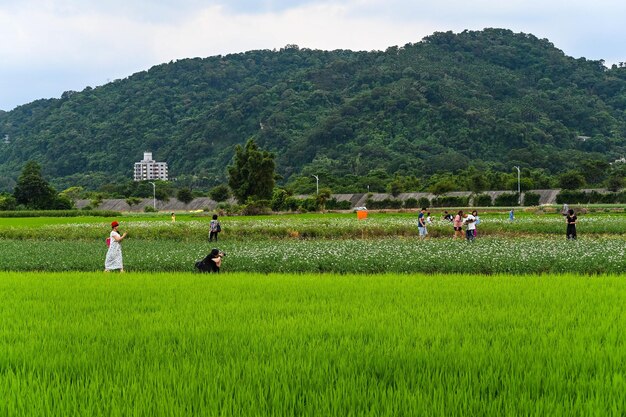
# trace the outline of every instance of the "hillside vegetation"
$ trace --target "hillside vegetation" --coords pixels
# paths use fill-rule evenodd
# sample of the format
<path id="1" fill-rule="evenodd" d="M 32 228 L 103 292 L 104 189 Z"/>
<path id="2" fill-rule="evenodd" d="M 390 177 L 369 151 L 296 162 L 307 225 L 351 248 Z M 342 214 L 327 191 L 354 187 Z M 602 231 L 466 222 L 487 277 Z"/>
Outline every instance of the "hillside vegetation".
<path id="1" fill-rule="evenodd" d="M 199 185 L 209 187 L 226 182 L 226 166 L 231 162 L 235 146 L 253 137 L 260 147 L 276 153 L 276 168 L 284 183 L 315 189 L 310 174 L 319 175 L 336 192 L 356 192 L 371 184 L 371 191 L 380 191 L 395 176 L 415 179 L 413 188 L 425 187 L 429 177 L 468 170 L 509 173 L 515 164 L 536 178 L 556 175 L 574 169 L 587 173 L 590 161 L 606 165 L 626 153 L 626 66 L 604 67 L 604 62 L 570 58 L 546 39 L 502 29 L 488 29 L 481 31 L 435 33 L 416 43 L 370 52 L 309 50 L 290 45 L 278 51 L 266 50 L 170 62 L 96 88 L 64 93 L 60 99 L 40 100 L 0 114 L 0 139 L 8 137 L 9 143 L 0 142 L 0 191 L 12 188 L 22 166 L 28 159 L 36 159 L 57 189 L 78 185 L 94 189 L 102 185 L 131 178 L 133 163 L 141 159 L 145 149 L 153 152 L 155 159 L 169 163 L 171 177 L 193 176 Z M 604 181 L 602 174 L 587 183 Z"/>

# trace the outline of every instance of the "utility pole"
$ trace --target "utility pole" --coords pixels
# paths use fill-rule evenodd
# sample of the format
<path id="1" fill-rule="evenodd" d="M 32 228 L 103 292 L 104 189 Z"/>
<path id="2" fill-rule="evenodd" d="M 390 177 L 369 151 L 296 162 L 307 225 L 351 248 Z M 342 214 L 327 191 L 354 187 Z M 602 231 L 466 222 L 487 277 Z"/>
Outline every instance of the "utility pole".
<path id="1" fill-rule="evenodd" d="M 319 192 L 319 177 L 317 175 L 313 175 L 311 176 L 316 178 L 316 193 L 318 196 Z"/>
<path id="2" fill-rule="evenodd" d="M 517 169 L 518 175 L 517 183 L 518 185 L 518 205 L 522 206 L 521 205 L 521 191 L 520 180 L 521 172 L 519 166 L 514 166 L 515 169 Z"/>

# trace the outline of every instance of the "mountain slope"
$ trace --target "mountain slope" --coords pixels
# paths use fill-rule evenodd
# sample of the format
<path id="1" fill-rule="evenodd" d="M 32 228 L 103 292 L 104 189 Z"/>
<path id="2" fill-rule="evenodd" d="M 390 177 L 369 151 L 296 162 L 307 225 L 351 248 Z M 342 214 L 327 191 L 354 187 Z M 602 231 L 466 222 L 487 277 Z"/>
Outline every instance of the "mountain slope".
<path id="1" fill-rule="evenodd" d="M 202 59 L 187 59 L 160 65 L 98 88 L 64 93 L 60 99 L 40 100 L 0 114 L 0 139 L 8 135 L 10 144 L 0 143 L 0 173 L 5 180 L 0 189 L 9 187 L 26 160 L 37 159 L 48 177 L 59 186 L 80 185 L 91 187 L 132 177 L 133 164 L 149 149 L 157 160 L 168 161 L 172 176 L 193 175 L 203 179 L 207 186 L 225 182 L 225 167 L 233 157 L 233 146 L 254 136 L 260 146 L 276 153 L 279 173 L 291 182 L 300 174 L 323 173 L 338 190 L 348 191 L 356 178 L 383 173 L 426 177 L 441 171 L 456 171 L 480 160 L 497 170 L 510 170 L 512 165 L 543 169 L 553 174 L 575 167 L 588 158 L 610 161 L 626 153 L 626 68 L 605 68 L 602 62 L 568 57 L 546 40 L 501 29 L 488 29 L 476 32 L 436 33 L 419 42 L 378 52 L 320 51 L 289 46 L 277 51 L 264 50 Z"/>

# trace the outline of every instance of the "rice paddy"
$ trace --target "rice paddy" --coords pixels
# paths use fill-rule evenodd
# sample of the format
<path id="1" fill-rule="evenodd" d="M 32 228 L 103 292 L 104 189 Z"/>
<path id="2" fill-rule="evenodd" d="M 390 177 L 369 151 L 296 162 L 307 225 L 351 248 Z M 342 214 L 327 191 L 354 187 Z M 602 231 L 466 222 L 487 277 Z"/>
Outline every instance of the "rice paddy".
<path id="1" fill-rule="evenodd" d="M 626 406 L 625 281 L 619 276 L 587 277 L 575 275 L 526 276 L 426 275 L 223 274 L 219 275 L 129 273 L 125 274 L 70 273 L 2 273 L 0 281 L 0 353 L 0 415 L 39 415 L 148 416 L 195 415 L 312 415 L 337 416 L 362 415 L 471 415 L 492 416 L 511 415 L 622 416 Z"/>
<path id="2" fill-rule="evenodd" d="M 167 416 L 190 415 L 225 416 L 427 416 L 434 415 L 623 416 L 626 412 L 626 290 L 624 253 L 626 220 L 614 212 L 582 215 L 578 241 L 566 241 L 560 216 L 521 214 L 513 225 L 498 213 L 486 214 L 476 242 L 450 239 L 449 224 L 434 223 L 429 241 L 416 238 L 414 215 L 379 215 L 358 223 L 353 216 L 318 215 L 223 219 L 219 244 L 205 242 L 208 219 L 187 218 L 175 224 L 158 218 L 120 218 L 131 238 L 123 243 L 125 274 L 102 272 L 110 219 L 46 220 L 0 221 L 0 416 Z M 215 245 L 227 252 L 220 275 L 194 274 L 192 265 Z"/>

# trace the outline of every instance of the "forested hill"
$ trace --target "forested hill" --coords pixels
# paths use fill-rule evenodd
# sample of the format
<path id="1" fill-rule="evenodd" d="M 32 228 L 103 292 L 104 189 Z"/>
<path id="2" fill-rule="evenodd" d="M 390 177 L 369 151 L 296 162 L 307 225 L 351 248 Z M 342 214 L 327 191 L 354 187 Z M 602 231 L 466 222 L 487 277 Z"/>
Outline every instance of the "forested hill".
<path id="1" fill-rule="evenodd" d="M 64 93 L 60 99 L 39 100 L 0 115 L 0 191 L 11 186 L 26 160 L 35 159 L 42 165 L 44 175 L 59 187 L 75 185 L 92 186 L 132 178 L 133 163 L 141 159 L 145 150 L 152 151 L 156 160 L 169 162 L 171 176 L 195 175 L 209 186 L 226 182 L 225 168 L 231 161 L 235 145 L 254 137 L 258 145 L 277 154 L 277 169 L 284 182 L 298 183 L 298 175 L 321 174 L 336 192 L 352 191 L 363 178 L 409 176 L 425 179 L 437 172 L 465 170 L 471 165 L 509 173 L 514 165 L 553 174 L 582 167 L 587 160 L 610 162 L 626 154 L 626 67 L 605 68 L 604 62 L 570 58 L 545 39 L 501 29 L 477 31 L 436 33 L 416 43 L 370 52 L 308 50 L 289 45 L 278 51 L 266 50 L 170 62 L 96 88 Z"/>

